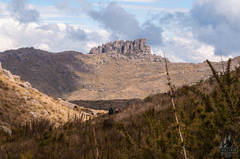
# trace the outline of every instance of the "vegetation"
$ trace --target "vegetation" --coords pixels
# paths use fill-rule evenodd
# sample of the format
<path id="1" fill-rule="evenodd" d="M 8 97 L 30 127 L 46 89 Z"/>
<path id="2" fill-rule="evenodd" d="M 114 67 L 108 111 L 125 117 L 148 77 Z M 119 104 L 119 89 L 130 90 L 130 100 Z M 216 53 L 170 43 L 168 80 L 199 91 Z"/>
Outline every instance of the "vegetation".
<path id="1" fill-rule="evenodd" d="M 177 94 L 175 100 L 176 109 L 172 110 L 170 97 L 163 94 L 159 94 L 147 98 L 143 101 L 132 105 L 125 109 L 123 113 L 116 114 L 110 117 L 106 114 L 94 119 L 89 120 L 83 123 L 77 118 L 62 125 L 56 128 L 49 121 L 45 120 L 32 121 L 12 130 L 11 136 L 0 130 L 0 158 L 97 158 L 96 151 L 98 151 L 100 159 L 125 158 L 136 158 L 140 159 L 157 158 L 175 158 L 179 159 L 184 158 L 182 150 L 183 143 L 186 149 L 188 158 L 225 158 L 219 151 L 220 142 L 230 133 L 239 147 L 240 143 L 240 138 L 239 134 L 240 130 L 239 122 L 240 118 L 240 91 L 239 81 L 240 73 L 240 68 L 236 68 L 235 72 L 230 71 L 231 60 L 230 59 L 225 73 L 218 74 L 209 61 L 207 61 L 214 75 L 207 81 L 199 83 L 193 86 L 184 86 L 176 90 Z M 184 142 L 180 142 L 178 130 L 179 125 L 183 134 Z M 176 125 L 173 112 L 177 111 L 180 124 Z M 96 137 L 93 136 L 93 124 L 95 127 Z M 239 152 L 232 157 L 238 158 Z M 98 149 L 96 149 L 95 138 Z"/>

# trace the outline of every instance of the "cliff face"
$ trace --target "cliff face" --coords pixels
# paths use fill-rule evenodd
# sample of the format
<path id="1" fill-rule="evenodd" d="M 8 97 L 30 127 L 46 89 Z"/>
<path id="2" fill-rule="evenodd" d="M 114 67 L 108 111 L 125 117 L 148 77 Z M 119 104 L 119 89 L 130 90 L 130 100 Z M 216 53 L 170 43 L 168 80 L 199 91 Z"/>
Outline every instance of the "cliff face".
<path id="1" fill-rule="evenodd" d="M 129 40 L 125 41 L 125 42 L 122 40 L 117 41 L 117 40 L 113 42 L 109 42 L 105 44 L 98 46 L 98 48 L 95 47 L 90 50 L 90 54 L 108 53 L 119 53 L 127 55 L 127 54 L 130 55 L 141 53 L 139 54 L 147 54 L 145 55 L 151 54 L 151 51 L 150 46 L 146 45 L 148 46 L 144 45 L 146 44 L 146 38 L 143 38 L 139 39 L 135 39 L 133 42 Z"/>

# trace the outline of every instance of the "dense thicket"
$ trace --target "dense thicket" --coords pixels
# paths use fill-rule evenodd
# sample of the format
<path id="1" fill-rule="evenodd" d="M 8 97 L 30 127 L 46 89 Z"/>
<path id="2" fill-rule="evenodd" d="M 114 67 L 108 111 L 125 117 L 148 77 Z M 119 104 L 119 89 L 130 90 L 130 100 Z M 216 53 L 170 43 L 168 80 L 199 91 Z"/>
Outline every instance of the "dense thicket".
<path id="1" fill-rule="evenodd" d="M 32 121 L 32 122 L 14 129 L 11 136 L 0 130 L 0 158 L 84 158 L 96 158 L 96 147 L 94 139 L 92 126 L 95 126 L 97 146 L 99 153 L 99 157 L 103 159 L 122 158 L 136 158 L 140 159 L 155 158 L 162 158 L 166 159 L 175 158 L 183 159 L 182 145 L 184 144 L 187 152 L 188 158 L 225 158 L 219 151 L 220 142 L 230 133 L 238 145 L 240 144 L 240 120 L 240 89 L 239 85 L 240 67 L 231 73 L 230 69 L 231 59 L 229 61 L 225 72 L 220 74 L 216 72 L 209 61 L 207 61 L 213 72 L 213 76 L 208 80 L 193 86 L 184 86 L 176 90 L 177 95 L 174 100 L 176 105 L 176 110 L 172 109 L 170 97 L 163 94 L 158 94 L 152 97 L 148 97 L 142 102 L 132 105 L 125 109 L 123 113 L 117 114 L 110 117 L 106 115 L 81 123 L 81 119 L 76 119 L 56 128 L 49 121 L 45 120 Z M 180 142 L 178 131 L 180 125 L 183 134 L 184 143 Z M 176 124 L 173 114 L 176 111 L 180 120 L 180 124 Z M 237 158 L 240 154 L 236 153 L 232 158 Z"/>

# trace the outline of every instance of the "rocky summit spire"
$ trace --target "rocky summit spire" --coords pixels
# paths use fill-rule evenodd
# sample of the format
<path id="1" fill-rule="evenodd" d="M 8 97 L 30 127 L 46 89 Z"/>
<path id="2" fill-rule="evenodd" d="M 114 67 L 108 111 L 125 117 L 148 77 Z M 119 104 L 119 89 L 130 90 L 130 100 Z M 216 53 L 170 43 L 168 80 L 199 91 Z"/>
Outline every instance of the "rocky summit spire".
<path id="1" fill-rule="evenodd" d="M 140 39 L 136 39 L 133 41 L 128 40 L 124 42 L 123 40 L 122 40 L 111 42 L 106 43 L 105 45 L 103 44 L 99 46 L 98 47 L 98 48 L 95 47 L 90 50 L 90 54 L 107 53 L 118 53 L 131 55 L 136 54 L 151 54 L 151 50 L 149 45 L 146 46 L 146 38 L 142 38 Z"/>

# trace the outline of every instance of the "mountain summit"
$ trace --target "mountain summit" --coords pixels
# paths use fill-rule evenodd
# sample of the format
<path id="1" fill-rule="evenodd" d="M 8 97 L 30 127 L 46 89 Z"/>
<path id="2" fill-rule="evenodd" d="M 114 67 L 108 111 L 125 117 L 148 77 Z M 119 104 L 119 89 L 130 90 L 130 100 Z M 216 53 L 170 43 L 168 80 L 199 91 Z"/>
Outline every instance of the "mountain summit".
<path id="1" fill-rule="evenodd" d="M 100 45 L 96 48 L 97 47 L 94 47 L 91 49 L 89 54 L 100 54 L 105 53 L 112 54 L 111 57 L 115 58 L 115 59 L 120 57 L 121 58 L 125 58 L 126 60 L 127 56 L 129 59 L 146 59 L 151 61 L 162 62 L 165 60 L 160 56 L 158 56 L 154 54 L 152 55 L 150 46 L 148 45 L 146 45 L 146 38 L 142 38 L 140 39 L 136 39 L 133 41 L 128 40 L 124 42 L 124 40 L 115 41 L 113 42 L 109 42 L 105 44 Z"/>
<path id="2" fill-rule="evenodd" d="M 128 40 L 124 42 L 124 40 L 121 40 L 117 41 L 117 40 L 113 42 L 109 42 L 104 45 L 104 44 L 98 46 L 98 48 L 95 47 L 90 50 L 90 54 L 107 53 L 113 53 L 113 52 L 117 53 L 121 53 L 125 55 L 131 55 L 137 53 L 147 54 L 151 54 L 151 49 L 149 45 L 146 46 L 146 38 L 142 38 L 140 39 L 136 39 L 133 41 Z"/>

